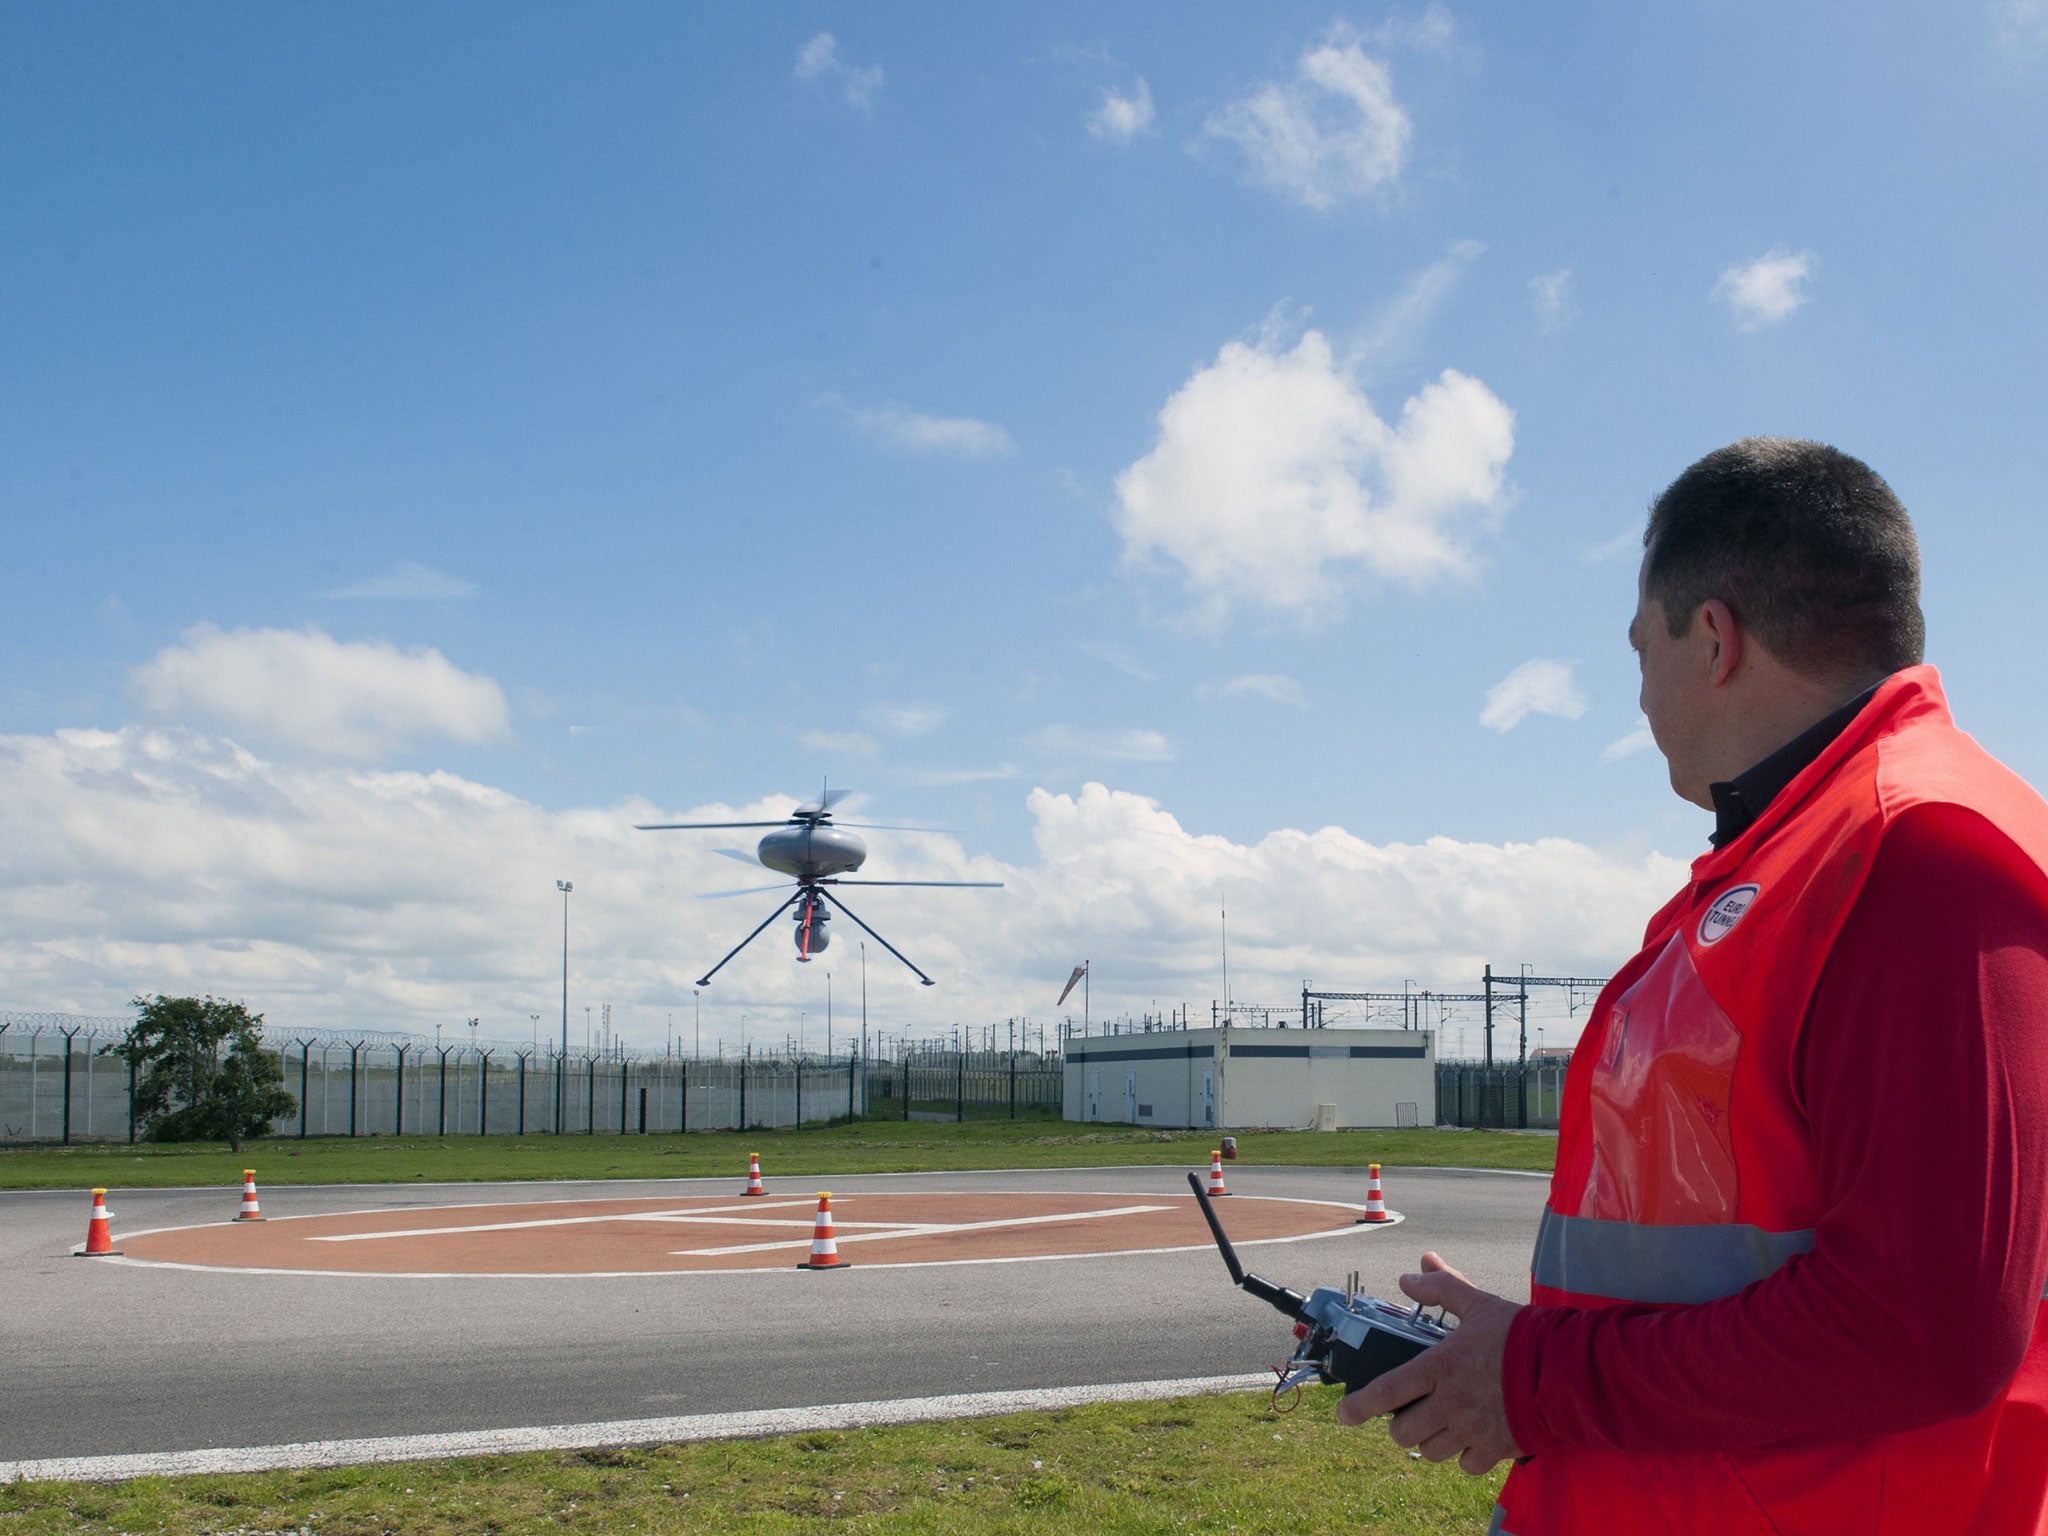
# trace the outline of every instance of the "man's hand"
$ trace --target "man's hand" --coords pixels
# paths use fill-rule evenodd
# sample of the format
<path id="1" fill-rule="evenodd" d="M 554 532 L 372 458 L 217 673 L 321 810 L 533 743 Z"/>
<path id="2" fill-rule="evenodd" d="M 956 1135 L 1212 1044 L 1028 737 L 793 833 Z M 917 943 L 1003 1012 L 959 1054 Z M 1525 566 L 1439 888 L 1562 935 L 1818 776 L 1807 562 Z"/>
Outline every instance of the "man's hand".
<path id="1" fill-rule="evenodd" d="M 1417 1449 L 1432 1463 L 1456 1458 L 1464 1471 L 1475 1476 L 1520 1454 L 1508 1426 L 1504 1408 L 1502 1365 L 1509 1326 L 1521 1306 L 1476 1288 L 1432 1252 L 1422 1255 L 1423 1273 L 1402 1275 L 1399 1288 L 1412 1300 L 1443 1307 L 1460 1320 L 1453 1336 L 1343 1398 L 1336 1413 L 1340 1423 L 1356 1426 L 1382 1414 L 1394 1413 L 1389 1432 L 1397 1445 Z"/>

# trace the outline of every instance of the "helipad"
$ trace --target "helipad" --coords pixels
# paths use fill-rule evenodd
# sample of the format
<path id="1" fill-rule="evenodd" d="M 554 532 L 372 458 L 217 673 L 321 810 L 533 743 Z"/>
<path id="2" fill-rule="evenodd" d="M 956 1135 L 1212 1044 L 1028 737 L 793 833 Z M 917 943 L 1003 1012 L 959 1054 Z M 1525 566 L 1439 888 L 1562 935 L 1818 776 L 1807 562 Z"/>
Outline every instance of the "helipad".
<path id="1" fill-rule="evenodd" d="M 246 1271 L 454 1276 L 612 1275 L 790 1269 L 809 1254 L 817 1194 L 778 1191 L 761 1198 L 699 1196 L 423 1207 L 214 1224 L 116 1235 L 127 1261 Z M 832 1196 L 837 1246 L 844 1261 L 857 1268 L 1028 1260 L 1210 1247 L 1208 1233 L 1190 1195 L 1015 1192 L 854 1192 Z M 1375 1229 L 1355 1226 L 1359 1207 L 1326 1201 L 1234 1196 L 1217 1203 L 1233 1239 L 1240 1244 L 1313 1239 Z"/>

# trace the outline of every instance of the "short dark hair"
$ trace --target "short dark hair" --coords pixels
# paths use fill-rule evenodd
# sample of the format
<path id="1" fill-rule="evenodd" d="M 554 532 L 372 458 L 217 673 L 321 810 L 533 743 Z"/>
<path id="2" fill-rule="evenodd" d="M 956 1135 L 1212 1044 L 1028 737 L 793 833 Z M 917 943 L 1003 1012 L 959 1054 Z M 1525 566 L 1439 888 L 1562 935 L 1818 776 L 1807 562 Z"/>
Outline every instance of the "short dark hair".
<path id="1" fill-rule="evenodd" d="M 1753 436 L 1708 454 L 1683 472 L 1654 502 L 1644 536 L 1646 593 L 1662 604 L 1673 637 L 1686 633 L 1701 603 L 1718 598 L 1784 664 L 1806 675 L 1834 680 L 1882 676 L 1922 661 L 1925 641 L 1917 541 L 1908 513 L 1886 482 L 1861 461 L 1820 442 Z"/>

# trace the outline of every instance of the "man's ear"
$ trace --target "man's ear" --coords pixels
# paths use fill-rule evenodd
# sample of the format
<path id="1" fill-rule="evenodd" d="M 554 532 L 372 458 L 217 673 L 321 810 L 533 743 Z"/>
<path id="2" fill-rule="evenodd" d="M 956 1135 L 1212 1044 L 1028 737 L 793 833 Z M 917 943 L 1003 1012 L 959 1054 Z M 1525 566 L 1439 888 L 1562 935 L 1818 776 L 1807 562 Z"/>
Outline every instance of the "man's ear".
<path id="1" fill-rule="evenodd" d="M 1709 683 L 1715 686 L 1723 686 L 1732 680 L 1744 661 L 1746 646 L 1744 634 L 1730 607 L 1722 600 L 1710 599 L 1702 603 L 1695 621 L 1701 627 Z"/>

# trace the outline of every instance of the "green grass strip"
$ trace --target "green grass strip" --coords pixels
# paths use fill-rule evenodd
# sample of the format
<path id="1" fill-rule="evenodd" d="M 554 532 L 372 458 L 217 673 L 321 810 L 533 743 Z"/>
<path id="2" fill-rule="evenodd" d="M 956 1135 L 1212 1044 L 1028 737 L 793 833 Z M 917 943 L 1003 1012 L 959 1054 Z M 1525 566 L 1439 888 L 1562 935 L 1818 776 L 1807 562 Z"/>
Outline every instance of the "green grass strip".
<path id="1" fill-rule="evenodd" d="M 727 1177 L 743 1182 L 748 1151 L 760 1151 L 767 1180 L 808 1180 L 845 1174 L 1103 1166 L 1204 1166 L 1217 1143 L 1215 1134 L 1033 1119 L 944 1123 L 873 1120 L 795 1130 L 619 1136 L 284 1138 L 250 1142 L 236 1155 L 220 1144 L 35 1146 L 0 1149 L 0 1188 L 148 1188 L 196 1185 L 239 1186 L 244 1167 L 256 1168 L 260 1185 Z M 1237 1132 L 1241 1160 L 1254 1164 L 1306 1166 L 1467 1166 L 1549 1171 L 1554 1157 L 1555 1137 L 1455 1130 L 1322 1132 Z"/>
<path id="2" fill-rule="evenodd" d="M 95 1484 L 0 1484 L 0 1530 L 18 1536 L 161 1532 L 181 1536 L 494 1536 L 510 1532 L 696 1532 L 770 1536 L 818 1531 L 1010 1536 L 1059 1531 L 1135 1536 L 1169 1533 L 1472 1533 L 1483 1529 L 1500 1480 L 1421 1462 L 1388 1441 L 1383 1423 L 1352 1431 L 1334 1424 L 1335 1389 L 1317 1388 L 1287 1417 L 1272 1414 L 1262 1393 L 1090 1407 L 1044 1413 L 660 1447 Z"/>

